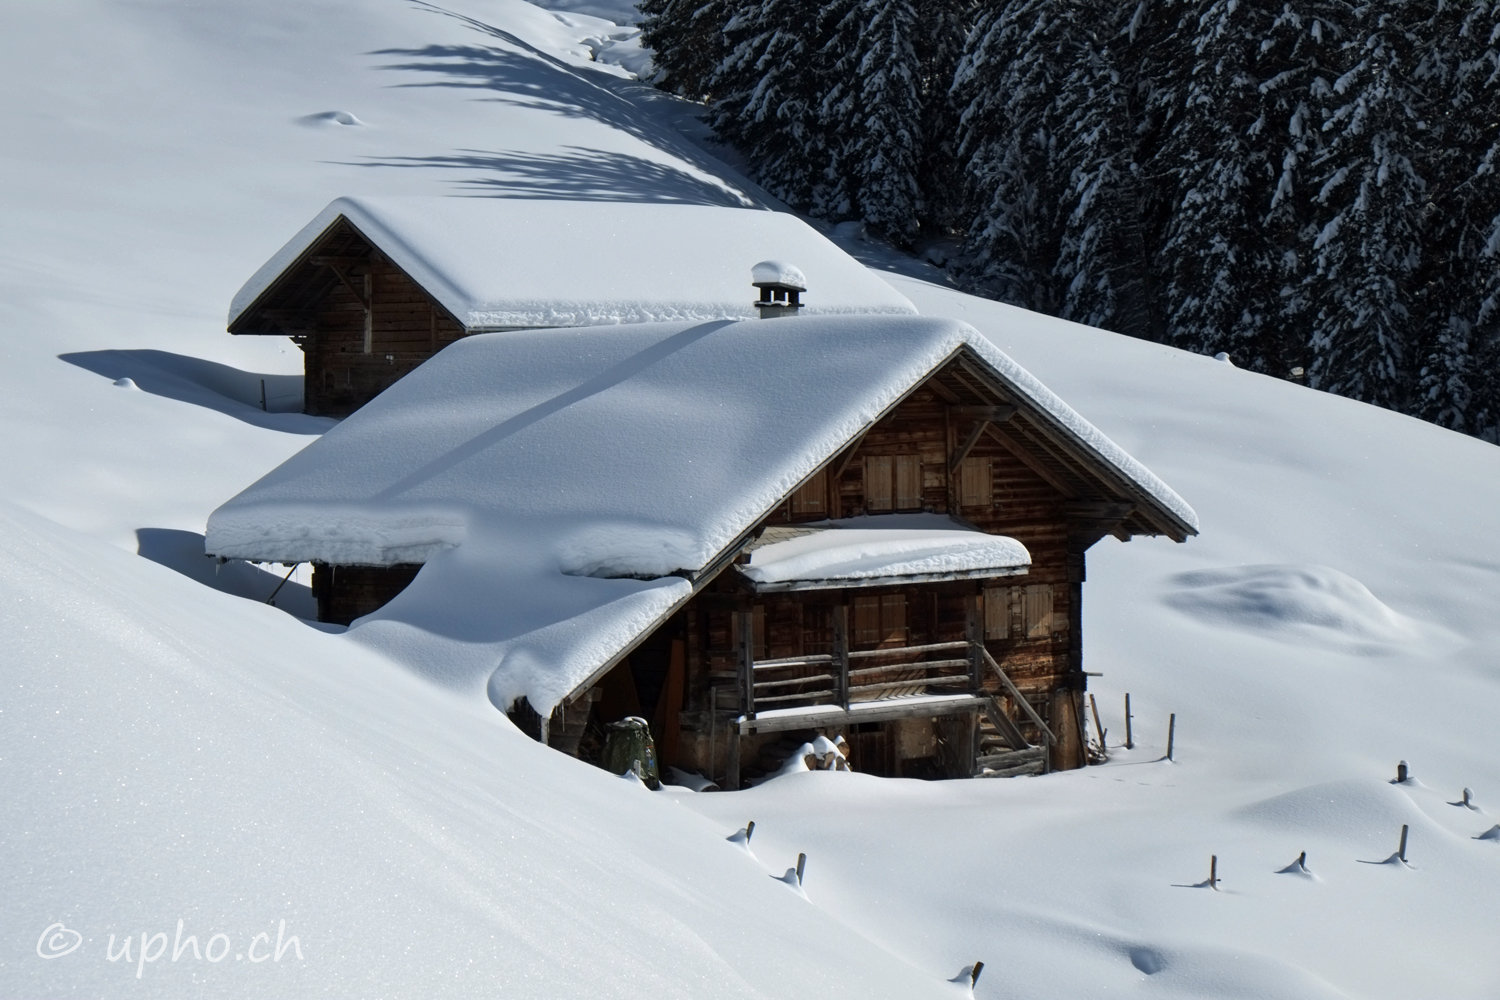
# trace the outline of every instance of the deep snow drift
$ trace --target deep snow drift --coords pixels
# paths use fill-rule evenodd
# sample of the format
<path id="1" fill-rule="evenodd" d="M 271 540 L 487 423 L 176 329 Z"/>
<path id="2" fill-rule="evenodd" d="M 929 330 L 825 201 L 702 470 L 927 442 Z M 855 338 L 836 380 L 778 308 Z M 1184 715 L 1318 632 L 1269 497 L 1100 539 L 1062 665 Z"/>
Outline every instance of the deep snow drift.
<path id="1" fill-rule="evenodd" d="M 0 994 L 32 996 L 964 996 L 959 970 L 985 960 L 977 996 L 1488 997 L 1500 992 L 1493 901 L 1500 888 L 1500 768 L 1489 745 L 1500 696 L 1500 450 L 1411 420 L 1198 358 L 883 275 L 923 313 L 968 321 L 1193 502 L 1204 531 L 1188 543 L 1103 541 L 1091 552 L 1085 598 L 1086 657 L 1112 753 L 1108 765 L 1037 779 L 923 783 L 826 772 L 791 774 L 744 793 L 649 792 L 524 741 L 482 697 L 459 697 L 354 643 L 263 604 L 279 576 L 247 566 L 227 594 L 183 544 L 217 507 L 324 430 L 258 401 L 259 382 L 300 370 L 292 345 L 221 332 L 230 296 L 287 237 L 339 193 L 555 196 L 720 204 L 763 197 L 693 142 L 692 110 L 632 84 L 618 62 L 595 61 L 633 31 L 508 0 L 439 6 L 402 2 L 73 2 L 0 6 L 0 112 L 8 128 L 0 200 L 1 385 L 0 676 L 0 793 L 10 805 L 0 842 Z M 1135 749 L 1124 751 L 1121 695 L 1132 692 Z M 210 956 L 175 951 L 178 919 Z M 807 852 L 803 897 L 781 878 Z M 724 840 L 755 819 L 751 850 Z M 1414 780 L 1391 785 L 1397 759 L 1409 760 Z M 1407 824 L 1408 864 L 1388 863 Z M 1173 711 L 1176 763 L 1161 761 Z M 1281 873 L 1305 850 L 1310 874 Z M 1219 892 L 1203 886 L 1217 854 Z"/>

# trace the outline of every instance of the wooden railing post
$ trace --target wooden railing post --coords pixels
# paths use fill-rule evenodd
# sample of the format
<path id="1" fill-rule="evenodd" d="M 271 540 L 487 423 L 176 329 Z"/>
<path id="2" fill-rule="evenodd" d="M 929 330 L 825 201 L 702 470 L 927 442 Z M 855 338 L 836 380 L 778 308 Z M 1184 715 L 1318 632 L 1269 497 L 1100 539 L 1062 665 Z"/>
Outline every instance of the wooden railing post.
<path id="1" fill-rule="evenodd" d="M 971 690 L 976 693 L 981 690 L 984 646 L 983 623 L 983 614 L 980 606 L 981 596 L 978 592 L 968 597 L 966 603 L 966 637 L 969 643 L 970 677 Z"/>
<path id="2" fill-rule="evenodd" d="M 848 605 L 839 605 L 834 608 L 833 617 L 833 652 L 838 702 L 845 711 L 849 710 L 850 666 L 848 632 Z"/>
<path id="3" fill-rule="evenodd" d="M 737 658 L 737 683 L 739 688 L 741 713 L 748 719 L 753 719 L 755 711 L 754 676 L 754 624 L 752 611 L 733 612 L 733 620 Z"/>

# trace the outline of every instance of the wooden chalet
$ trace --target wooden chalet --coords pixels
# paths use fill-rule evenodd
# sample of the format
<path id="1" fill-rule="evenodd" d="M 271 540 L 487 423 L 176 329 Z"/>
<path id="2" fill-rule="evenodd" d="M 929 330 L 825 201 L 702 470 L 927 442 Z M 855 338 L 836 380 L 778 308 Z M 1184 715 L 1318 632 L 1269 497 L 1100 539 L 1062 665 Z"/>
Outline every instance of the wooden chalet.
<path id="1" fill-rule="evenodd" d="M 1180 542 L 1197 533 L 1196 515 L 1179 497 L 969 327 L 952 321 L 887 316 L 797 317 L 802 283 L 793 268 L 759 284 L 761 313 L 793 319 L 491 334 L 457 344 L 214 514 L 207 547 L 222 557 L 314 562 L 320 619 L 429 635 L 456 628 L 439 595 L 490 590 L 494 598 L 464 626 L 465 650 L 486 649 L 473 636 L 490 628 L 495 652 L 473 667 L 495 701 L 541 741 L 586 759 L 598 755 L 604 724 L 636 714 L 652 721 L 662 762 L 707 776 L 729 789 L 776 766 L 786 751 L 819 734 L 846 739 L 856 771 L 928 778 L 1030 774 L 1085 765 L 1083 610 L 1086 551 L 1105 536 L 1161 535 Z M 463 564 L 445 556 L 478 529 L 506 540 L 508 557 Z M 556 587 L 558 612 L 519 608 Z M 354 294 L 335 273 L 322 278 L 326 295 Z M 433 658 L 456 656 L 452 643 L 433 647 Z"/>
<path id="2" fill-rule="evenodd" d="M 234 335 L 288 336 L 304 351 L 304 413 L 345 417 L 455 340 L 476 333 L 505 330 L 754 316 L 743 292 L 745 267 L 762 256 L 791 253 L 819 283 L 821 304 L 812 311 L 913 314 L 912 305 L 799 220 L 783 213 L 692 205 L 642 205 L 461 198 L 340 198 L 329 205 L 251 279 L 235 298 L 227 329 Z"/>

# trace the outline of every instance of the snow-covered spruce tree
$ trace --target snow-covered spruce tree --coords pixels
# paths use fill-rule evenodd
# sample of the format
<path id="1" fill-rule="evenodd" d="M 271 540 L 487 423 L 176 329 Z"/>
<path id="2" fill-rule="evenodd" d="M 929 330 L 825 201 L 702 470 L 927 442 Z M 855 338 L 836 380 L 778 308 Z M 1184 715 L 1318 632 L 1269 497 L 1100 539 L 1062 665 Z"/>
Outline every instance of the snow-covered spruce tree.
<path id="1" fill-rule="evenodd" d="M 1062 305 L 1053 273 L 1060 231 L 1059 208 L 1068 171 L 1058 161 L 1058 84 L 1087 38 L 1088 3 L 1047 0 L 993 0 L 980 9 L 955 73 L 952 96 L 959 113 L 958 160 L 963 170 L 963 212 L 967 231 L 963 262 L 955 269 L 958 280 L 970 290 L 1041 312 L 1056 314 Z"/>
<path id="2" fill-rule="evenodd" d="M 1432 212 L 1424 260 L 1420 327 L 1425 333 L 1414 411 L 1428 420 L 1496 442 L 1500 440 L 1500 174 L 1500 145 L 1495 108 L 1500 107 L 1500 4 L 1490 0 L 1440 1 L 1424 28 L 1424 50 L 1414 75 L 1429 95 L 1428 169 L 1432 180 Z"/>
<path id="3" fill-rule="evenodd" d="M 1430 187 L 1422 168 L 1425 121 L 1424 96 L 1415 84 L 1414 71 L 1422 48 L 1417 19 L 1425 0 L 1386 0 L 1361 9 L 1346 47 L 1348 69 L 1328 86 L 1317 88 L 1312 96 L 1322 107 L 1324 147 L 1311 165 L 1320 225 L 1310 247 L 1313 272 L 1306 283 L 1314 310 L 1309 383 L 1315 387 L 1391 408 L 1405 409 L 1413 384 L 1413 304 L 1419 283 Z"/>
<path id="4" fill-rule="evenodd" d="M 917 175 L 924 210 L 922 222 L 925 229 L 935 234 L 955 231 L 962 227 L 962 176 L 957 157 L 957 142 L 960 110 L 953 97 L 952 86 L 975 14 L 975 0 L 923 0 L 916 41 L 918 59 L 922 68 L 922 149 Z"/>
<path id="5" fill-rule="evenodd" d="M 1060 210 L 1062 221 L 1054 272 L 1061 289 L 1061 317 L 1147 339 L 1162 341 L 1167 333 L 1160 284 L 1154 271 L 1155 255 L 1170 205 L 1162 197 L 1165 189 L 1151 172 L 1151 160 L 1163 127 L 1150 118 L 1154 89 L 1167 84 L 1160 77 L 1171 39 L 1170 19 L 1143 2 L 1134 8 L 1101 3 L 1078 3 L 1080 34 L 1075 37 L 1071 57 L 1058 81 L 1055 169 L 1068 172 Z"/>
<path id="6" fill-rule="evenodd" d="M 1173 205 L 1161 248 L 1169 343 L 1200 353 L 1227 352 L 1241 365 L 1283 376 L 1305 362 L 1307 318 L 1298 247 L 1310 222 L 1310 202 L 1303 175 L 1322 135 L 1308 105 L 1311 85 L 1320 77 L 1332 79 L 1353 10 L 1341 0 L 1213 0 L 1175 5 L 1179 18 L 1170 49 L 1173 61 L 1156 96 L 1165 137 L 1153 171 L 1171 179 Z"/>
<path id="7" fill-rule="evenodd" d="M 830 87 L 819 108 L 821 124 L 833 155 L 825 204 L 813 205 L 814 213 L 825 217 L 862 219 L 902 245 L 910 245 L 917 235 L 924 210 L 919 174 L 923 161 L 925 96 L 923 92 L 924 69 L 918 50 L 920 17 L 912 0 L 861 0 L 846 7 L 824 45 L 824 63 L 828 66 Z"/>
<path id="8" fill-rule="evenodd" d="M 653 51 L 654 74 L 650 82 L 661 88 L 696 101 L 706 101 L 710 96 L 710 81 L 724 54 L 724 27 L 739 5 L 732 0 L 640 0 L 639 9 L 642 15 L 642 43 Z"/>
<path id="9" fill-rule="evenodd" d="M 824 46 L 827 25 L 840 7 L 803 0 L 761 0 L 745 4 L 724 25 L 726 55 L 710 79 L 709 90 L 716 96 L 706 117 L 720 139 L 738 149 L 749 161 L 759 183 L 778 198 L 801 210 L 828 203 L 833 149 L 821 119 L 821 105 L 828 88 Z"/>

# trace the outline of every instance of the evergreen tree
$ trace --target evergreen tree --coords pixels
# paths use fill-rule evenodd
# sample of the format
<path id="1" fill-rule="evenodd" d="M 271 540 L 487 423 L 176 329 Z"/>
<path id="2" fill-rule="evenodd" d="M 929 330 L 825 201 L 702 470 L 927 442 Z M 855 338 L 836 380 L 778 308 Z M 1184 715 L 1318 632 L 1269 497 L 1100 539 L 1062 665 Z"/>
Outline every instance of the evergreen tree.
<path id="1" fill-rule="evenodd" d="M 829 66 L 830 87 L 819 108 L 825 132 L 835 144 L 826 204 L 815 207 L 815 213 L 828 218 L 862 218 L 900 244 L 909 245 L 917 235 L 924 206 L 918 176 L 923 161 L 924 117 L 923 68 L 917 49 L 919 16 L 911 0 L 860 0 L 845 9 L 824 43 L 824 63 Z"/>
<path id="2" fill-rule="evenodd" d="M 1432 229 L 1424 259 L 1423 327 L 1426 332 L 1415 412 L 1434 422 L 1495 441 L 1500 438 L 1500 177 L 1500 139 L 1494 135 L 1494 109 L 1500 101 L 1500 3 L 1485 1 L 1458 3 L 1440 1 L 1425 30 L 1426 47 L 1415 76 L 1430 90 L 1432 113 L 1427 145 L 1433 184 Z"/>
<path id="3" fill-rule="evenodd" d="M 827 203 L 834 143 L 822 126 L 821 103 L 827 88 L 824 48 L 825 23 L 836 8 L 807 0 L 761 0 L 738 11 L 724 26 L 727 54 L 711 78 L 709 88 L 716 97 L 707 117 L 719 138 L 737 148 L 749 161 L 759 182 L 775 196 L 801 210 Z"/>
<path id="4" fill-rule="evenodd" d="M 1354 36 L 1346 45 L 1349 68 L 1326 88 L 1319 87 L 1313 96 L 1323 107 L 1325 147 L 1313 162 L 1321 222 L 1311 248 L 1314 272 L 1308 279 L 1315 308 L 1309 381 L 1315 387 L 1399 410 L 1410 396 L 1413 311 L 1429 192 L 1420 150 L 1425 124 L 1423 95 L 1414 84 L 1414 71 L 1421 46 L 1415 23 L 1419 0 L 1389 0 L 1361 11 Z"/>
<path id="5" fill-rule="evenodd" d="M 1162 112 L 1168 131 L 1156 172 L 1173 177 L 1172 210 L 1162 245 L 1169 342 L 1197 353 L 1229 352 L 1239 364 L 1282 376 L 1304 362 L 1307 318 L 1298 245 L 1312 219 L 1303 174 L 1321 136 L 1308 102 L 1314 80 L 1332 75 L 1352 13 L 1341 0 L 1211 0 L 1207 3 L 1184 3 L 1172 50 L 1176 62 L 1167 75 L 1175 82 L 1157 97 L 1177 105 Z"/>
<path id="6" fill-rule="evenodd" d="M 724 55 L 724 28 L 737 5 L 730 0 L 642 0 L 638 6 L 642 16 L 642 43 L 653 51 L 654 74 L 650 82 L 661 88 L 696 101 L 706 101 L 711 97 L 710 82 Z"/>

